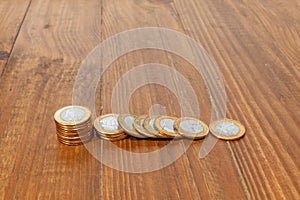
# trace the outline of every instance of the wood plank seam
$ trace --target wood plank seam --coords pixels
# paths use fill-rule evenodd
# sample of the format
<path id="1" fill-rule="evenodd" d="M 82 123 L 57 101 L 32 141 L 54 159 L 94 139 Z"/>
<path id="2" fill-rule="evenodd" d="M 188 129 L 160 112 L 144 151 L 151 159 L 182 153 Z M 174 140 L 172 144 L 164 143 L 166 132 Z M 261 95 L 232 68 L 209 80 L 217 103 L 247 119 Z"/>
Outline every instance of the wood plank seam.
<path id="1" fill-rule="evenodd" d="M 18 37 L 23 24 L 28 13 L 28 11 L 31 5 L 32 0 L 30 0 L 27 7 L 23 17 L 20 24 L 17 32 L 14 38 L 14 40 L 12 44 L 11 48 L 8 54 L 9 54 L 8 57 L 8 58 L 5 63 L 4 67 L 1 72 L 0 74 L 0 78 L 1 78 L 5 71 L 9 62 L 9 61 L 11 58 L 12 53 L 16 42 Z"/>
<path id="2" fill-rule="evenodd" d="M 99 0 L 101 1 L 100 12 L 100 18 L 101 16 L 100 23 L 100 41 L 102 44 L 103 40 L 102 28 L 103 26 L 103 0 Z M 103 190 L 104 186 L 103 179 L 101 178 L 100 183 L 100 199 L 104 199 Z M 100 106 L 100 115 L 104 114 L 103 113 L 103 106 L 101 104 L 103 96 L 102 97 L 102 92 L 99 92 Z M 102 156 L 100 161 L 98 161 L 100 165 L 100 177 L 102 177 L 104 177 L 103 172 L 104 168 L 103 170 Z M 100 89 L 100 91 L 102 91 L 103 85 L 103 81 L 101 78 L 99 81 Z M 101 56 L 100 54 L 101 60 L 101 66 L 103 63 L 103 55 L 101 50 Z M 101 152 L 103 152 L 103 145 L 101 148 Z"/>
<path id="3" fill-rule="evenodd" d="M 230 142 L 228 141 L 226 141 L 227 144 L 230 152 L 233 159 L 234 165 L 235 165 L 241 181 L 243 189 L 246 195 L 247 199 L 251 199 L 251 197 L 246 183 L 241 171 L 241 169 L 237 161 L 236 156 L 232 148 L 231 147 Z"/>

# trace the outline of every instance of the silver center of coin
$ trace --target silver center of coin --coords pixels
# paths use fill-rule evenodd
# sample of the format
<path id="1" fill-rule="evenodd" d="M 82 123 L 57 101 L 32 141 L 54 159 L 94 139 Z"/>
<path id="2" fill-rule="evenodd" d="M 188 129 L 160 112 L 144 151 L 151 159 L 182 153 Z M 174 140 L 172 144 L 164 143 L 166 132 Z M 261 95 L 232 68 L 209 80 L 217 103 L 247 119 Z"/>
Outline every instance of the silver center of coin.
<path id="1" fill-rule="evenodd" d="M 218 133 L 222 135 L 231 136 L 233 136 L 237 134 L 238 132 L 239 134 L 240 128 L 238 126 L 231 122 L 221 122 L 217 124 L 215 128 Z"/>
<path id="2" fill-rule="evenodd" d="M 165 130 L 172 133 L 176 133 L 174 129 L 174 126 L 175 120 L 171 119 L 162 119 L 160 122 L 160 126 Z"/>
<path id="3" fill-rule="evenodd" d="M 126 116 L 124 119 L 124 121 L 127 127 L 134 130 L 133 124 L 134 122 L 135 117 L 134 119 L 134 117 L 129 115 L 130 116 Z"/>
<path id="4" fill-rule="evenodd" d="M 85 111 L 83 109 L 76 107 L 71 107 L 73 108 L 68 108 L 62 111 L 60 115 L 61 119 L 67 122 L 74 122 L 82 120 L 85 115 Z"/>
<path id="5" fill-rule="evenodd" d="M 143 129 L 144 128 L 143 123 L 144 125 L 144 120 L 146 119 L 141 119 L 140 121 L 140 125 Z"/>
<path id="6" fill-rule="evenodd" d="M 151 118 L 149 122 L 149 124 L 154 130 L 155 128 L 154 123 L 156 119 L 155 118 Z"/>
<path id="7" fill-rule="evenodd" d="M 194 134 L 201 133 L 204 129 L 202 125 L 198 122 L 194 120 L 188 119 L 186 120 L 181 121 L 180 126 L 181 129 L 186 132 Z"/>
<path id="8" fill-rule="evenodd" d="M 107 117 L 106 117 L 102 119 L 99 121 L 100 125 L 103 129 L 108 130 L 110 131 L 119 129 L 119 125 L 117 119 L 117 117 L 113 116 L 109 116 Z"/>

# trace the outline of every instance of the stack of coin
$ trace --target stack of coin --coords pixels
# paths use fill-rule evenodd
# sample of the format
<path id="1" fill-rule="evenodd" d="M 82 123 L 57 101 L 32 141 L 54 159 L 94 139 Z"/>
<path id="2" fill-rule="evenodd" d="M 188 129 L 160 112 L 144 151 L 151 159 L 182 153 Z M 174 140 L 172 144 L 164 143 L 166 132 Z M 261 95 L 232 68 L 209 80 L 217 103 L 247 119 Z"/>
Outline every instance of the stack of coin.
<path id="1" fill-rule="evenodd" d="M 64 144 L 69 145 L 79 145 L 87 142 L 91 140 L 93 136 L 93 127 L 91 121 L 91 114 L 90 110 L 84 107 L 72 105 L 73 106 L 67 106 L 60 109 L 56 111 L 54 115 L 54 119 L 56 124 L 57 136 L 58 141 Z"/>
<path id="2" fill-rule="evenodd" d="M 94 124 L 91 123 L 91 111 L 85 107 L 72 105 L 64 107 L 56 111 L 54 115 L 56 126 L 58 142 L 68 145 L 79 145 L 87 142 L 91 140 L 93 136 L 93 127 L 94 125 L 96 135 L 101 139 L 112 141 L 116 141 L 124 139 L 129 135 L 136 138 L 145 138 L 168 139 L 179 138 L 202 139 L 210 132 L 216 137 L 225 140 L 234 140 L 243 137 L 245 133 L 245 127 L 237 121 L 229 119 L 222 119 L 211 123 L 209 127 L 203 122 L 198 119 L 190 117 L 186 117 L 178 118 L 170 116 L 150 116 L 144 115 L 136 116 L 128 114 L 109 114 L 101 116 L 95 119 Z"/>
<path id="3" fill-rule="evenodd" d="M 112 141 L 116 141 L 121 140 L 127 137 L 127 135 L 124 131 L 119 125 L 118 120 L 118 115 L 114 114 L 108 114 L 99 117 L 95 119 L 94 124 L 94 126 L 96 133 L 97 136 L 102 139 Z"/>

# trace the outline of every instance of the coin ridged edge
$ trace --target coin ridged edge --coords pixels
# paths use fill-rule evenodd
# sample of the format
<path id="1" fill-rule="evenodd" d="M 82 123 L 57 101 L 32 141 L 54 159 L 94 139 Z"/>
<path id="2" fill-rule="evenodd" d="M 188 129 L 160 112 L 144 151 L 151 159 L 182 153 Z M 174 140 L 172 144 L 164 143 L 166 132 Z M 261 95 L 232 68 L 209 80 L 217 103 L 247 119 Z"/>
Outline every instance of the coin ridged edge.
<path id="1" fill-rule="evenodd" d="M 100 140 L 101 139 L 108 141 L 113 141 L 111 142 L 116 141 L 122 140 L 128 137 L 128 135 L 127 134 L 121 135 L 117 137 L 106 137 L 106 135 L 96 134 L 96 138 L 97 136 Z"/>
<path id="2" fill-rule="evenodd" d="M 66 140 L 84 140 L 92 136 L 93 136 L 93 131 L 89 131 L 91 132 L 88 132 L 84 135 L 71 136 L 63 135 L 58 132 L 56 132 L 57 136 L 58 137 L 59 137 Z"/>
<path id="3" fill-rule="evenodd" d="M 92 140 L 93 136 L 92 136 L 86 140 L 76 140 L 74 141 L 63 139 L 59 137 L 57 137 L 57 139 L 60 143 L 71 146 L 75 146 L 84 144 L 90 142 Z"/>

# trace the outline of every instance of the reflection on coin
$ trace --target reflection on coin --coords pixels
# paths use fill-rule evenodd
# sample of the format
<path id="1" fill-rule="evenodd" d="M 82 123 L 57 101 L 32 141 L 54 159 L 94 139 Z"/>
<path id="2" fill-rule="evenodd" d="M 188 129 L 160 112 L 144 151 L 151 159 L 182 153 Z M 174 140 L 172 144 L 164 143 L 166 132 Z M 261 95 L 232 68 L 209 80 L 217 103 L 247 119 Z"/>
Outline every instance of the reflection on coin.
<path id="1" fill-rule="evenodd" d="M 161 116 L 156 119 L 154 123 L 155 127 L 161 134 L 166 135 L 170 137 L 180 137 L 180 135 L 174 128 L 174 124 L 177 119 L 176 117 L 166 116 Z"/>
<path id="2" fill-rule="evenodd" d="M 147 117 L 146 115 L 143 115 L 136 117 L 133 124 L 134 128 L 142 135 L 145 137 L 152 137 L 152 134 L 143 126 L 145 118 Z"/>
<path id="3" fill-rule="evenodd" d="M 123 132 L 123 129 L 119 126 L 117 118 L 118 118 L 118 115 L 116 114 L 108 114 L 106 115 L 101 116 L 97 118 L 96 118 L 94 122 L 94 126 L 97 132 L 108 135 L 113 134 L 111 135 L 121 133 Z"/>
<path id="4" fill-rule="evenodd" d="M 59 124 L 68 126 L 69 125 L 75 125 L 73 124 L 79 125 L 82 123 L 86 122 L 91 116 L 91 112 L 86 108 L 81 106 L 73 105 L 71 106 L 67 106 L 60 109 L 55 112 L 54 117 L 54 118 L 57 124 L 58 122 Z"/>
<path id="5" fill-rule="evenodd" d="M 245 133 L 245 127 L 237 121 L 236 120 L 228 119 L 224 119 L 212 123 L 210 127 L 210 130 L 212 134 L 221 139 L 228 140 L 234 140 L 242 137 Z"/>
<path id="6" fill-rule="evenodd" d="M 119 124 L 124 130 L 128 135 L 138 138 L 146 138 L 146 136 L 142 135 L 138 132 L 136 130 L 133 125 L 135 118 L 136 117 L 129 114 L 121 114 L 120 116 L 119 114 L 118 120 Z"/>
<path id="7" fill-rule="evenodd" d="M 203 122 L 198 119 L 190 117 L 182 117 L 184 118 L 180 118 L 175 121 L 174 127 L 178 132 L 181 135 L 185 137 L 195 139 L 199 139 L 203 138 L 208 134 L 209 130 L 208 126 Z"/>

